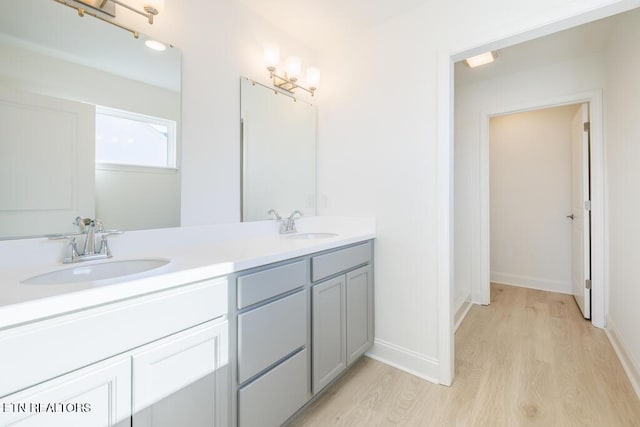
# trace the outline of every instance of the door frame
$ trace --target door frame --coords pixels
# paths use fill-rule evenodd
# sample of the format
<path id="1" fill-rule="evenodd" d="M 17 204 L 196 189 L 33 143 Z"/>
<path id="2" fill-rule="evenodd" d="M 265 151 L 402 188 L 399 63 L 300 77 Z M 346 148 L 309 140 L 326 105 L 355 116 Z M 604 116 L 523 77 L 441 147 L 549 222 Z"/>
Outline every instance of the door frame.
<path id="1" fill-rule="evenodd" d="M 481 112 L 480 129 L 480 266 L 481 275 L 480 288 L 481 304 L 487 305 L 490 301 L 490 134 L 490 119 L 494 117 L 548 108 L 585 103 L 589 104 L 590 135 L 591 199 L 591 270 L 592 274 L 591 303 L 591 322 L 595 327 L 605 328 L 605 211 L 603 101 L 602 89 L 539 100 L 514 106 L 498 108 Z"/>
<path id="2" fill-rule="evenodd" d="M 640 0 L 621 0 L 598 6 L 585 5 L 582 11 L 566 15 L 552 22 L 544 22 L 537 26 L 498 40 L 494 40 L 459 48 L 444 47 L 437 50 L 437 166 L 436 177 L 437 192 L 436 196 L 437 206 L 437 261 L 438 329 L 437 350 L 439 370 L 439 384 L 451 385 L 453 381 L 455 352 L 454 343 L 454 255 L 453 251 L 454 231 L 454 187 L 453 182 L 454 150 L 454 133 L 453 129 L 454 115 L 454 64 L 459 60 L 491 50 L 500 49 L 537 38 L 640 7 Z"/>

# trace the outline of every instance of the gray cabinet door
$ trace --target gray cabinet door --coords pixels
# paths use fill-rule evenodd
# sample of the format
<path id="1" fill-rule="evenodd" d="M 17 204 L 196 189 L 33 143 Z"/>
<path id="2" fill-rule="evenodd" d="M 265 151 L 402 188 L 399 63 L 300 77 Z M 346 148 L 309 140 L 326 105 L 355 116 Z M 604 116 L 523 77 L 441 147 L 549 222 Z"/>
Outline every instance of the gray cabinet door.
<path id="1" fill-rule="evenodd" d="M 346 278 L 346 284 L 347 342 L 347 364 L 350 364 L 367 351 L 373 343 L 373 284 L 371 270 L 371 266 L 366 266 L 347 273 Z"/>
<path id="2" fill-rule="evenodd" d="M 344 275 L 315 285 L 312 289 L 312 334 L 313 338 L 312 353 L 313 379 L 313 394 L 317 393 L 341 373 L 346 367 L 346 294 L 345 289 L 346 279 Z"/>

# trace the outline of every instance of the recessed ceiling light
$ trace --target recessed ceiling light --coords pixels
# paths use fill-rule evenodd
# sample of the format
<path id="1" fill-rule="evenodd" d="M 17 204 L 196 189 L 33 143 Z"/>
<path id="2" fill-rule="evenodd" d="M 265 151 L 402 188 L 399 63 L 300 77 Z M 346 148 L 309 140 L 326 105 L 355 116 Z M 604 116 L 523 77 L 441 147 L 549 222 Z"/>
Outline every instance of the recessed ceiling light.
<path id="1" fill-rule="evenodd" d="M 165 51 L 166 49 L 166 45 L 158 41 L 154 40 L 145 40 L 145 45 L 149 48 L 153 50 L 160 51 Z"/>
<path id="2" fill-rule="evenodd" d="M 465 60 L 467 64 L 470 68 L 474 68 L 483 65 L 493 62 L 497 56 L 496 52 L 490 51 L 468 58 Z"/>

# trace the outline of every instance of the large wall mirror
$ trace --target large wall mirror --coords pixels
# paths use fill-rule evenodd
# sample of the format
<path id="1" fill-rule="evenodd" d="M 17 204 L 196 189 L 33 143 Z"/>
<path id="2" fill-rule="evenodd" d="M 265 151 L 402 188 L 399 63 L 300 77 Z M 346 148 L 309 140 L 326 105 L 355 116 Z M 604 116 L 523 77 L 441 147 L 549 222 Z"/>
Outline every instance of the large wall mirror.
<path id="1" fill-rule="evenodd" d="M 242 221 L 262 220 L 271 218 L 267 210 L 274 209 L 284 216 L 297 209 L 305 215 L 316 215 L 316 106 L 252 81 L 246 78 L 241 78 L 242 162 Z"/>
<path id="2" fill-rule="evenodd" d="M 0 1 L 0 153 L 0 239 L 14 238 L 75 231 L 72 222 L 76 216 L 100 218 L 106 228 L 135 229 L 180 226 L 180 79 L 181 55 L 178 49 L 169 46 L 162 52 L 149 49 L 145 44 L 147 37 L 141 34 L 136 40 L 131 33 L 88 16 L 80 18 L 75 10 L 51 0 Z"/>

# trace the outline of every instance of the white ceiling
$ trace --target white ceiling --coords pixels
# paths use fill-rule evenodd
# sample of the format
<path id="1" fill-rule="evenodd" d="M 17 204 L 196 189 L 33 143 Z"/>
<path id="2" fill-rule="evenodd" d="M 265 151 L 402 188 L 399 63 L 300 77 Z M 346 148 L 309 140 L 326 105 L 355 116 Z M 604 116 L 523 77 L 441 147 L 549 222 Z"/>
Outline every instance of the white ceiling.
<path id="1" fill-rule="evenodd" d="M 287 33 L 311 47 L 318 50 L 344 39 L 351 37 L 370 28 L 374 27 L 395 16 L 400 15 L 430 0 L 390 0 L 384 1 L 358 0 L 238 0 L 250 9 Z"/>
<path id="2" fill-rule="evenodd" d="M 455 81 L 456 85 L 470 84 L 504 75 L 518 72 L 571 58 L 574 58 L 605 50 L 611 31 L 614 27 L 618 16 L 614 16 L 600 20 L 509 47 L 498 51 L 498 57 L 493 63 L 472 69 L 462 61 L 455 64 Z M 629 14 L 634 13 L 640 18 L 637 11 L 630 11 Z"/>

